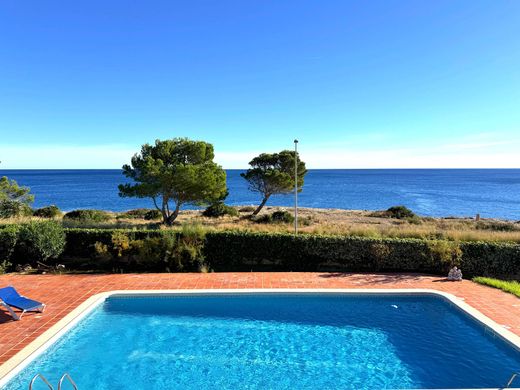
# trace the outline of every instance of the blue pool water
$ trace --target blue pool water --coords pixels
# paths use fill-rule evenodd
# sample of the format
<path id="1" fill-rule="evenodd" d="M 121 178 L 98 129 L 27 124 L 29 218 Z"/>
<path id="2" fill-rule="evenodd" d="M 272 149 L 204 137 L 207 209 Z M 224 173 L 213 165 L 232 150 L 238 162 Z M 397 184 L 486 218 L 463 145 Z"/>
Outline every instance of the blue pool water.
<path id="1" fill-rule="evenodd" d="M 70 372 L 81 390 L 91 389 L 340 389 L 478 388 L 503 386 L 512 374 L 520 369 L 520 352 L 504 342 L 444 299 L 427 295 L 278 295 L 250 295 L 110 298 L 9 383 L 6 390 L 26 389 L 32 376 L 40 371 L 56 384 L 60 373 Z"/>

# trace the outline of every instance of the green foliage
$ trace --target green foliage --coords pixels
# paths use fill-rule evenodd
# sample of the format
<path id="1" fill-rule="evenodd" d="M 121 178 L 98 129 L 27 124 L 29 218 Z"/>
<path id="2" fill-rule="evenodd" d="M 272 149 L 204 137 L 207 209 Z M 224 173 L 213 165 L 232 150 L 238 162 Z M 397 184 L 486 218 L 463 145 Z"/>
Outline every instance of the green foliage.
<path id="1" fill-rule="evenodd" d="M 398 219 L 410 219 L 417 218 L 417 215 L 411 211 L 411 210 L 406 207 L 401 205 L 402 206 L 393 206 L 386 210 L 385 215 L 388 217 Z"/>
<path id="2" fill-rule="evenodd" d="M 11 263 L 6 260 L 2 260 L 1 262 L 0 260 L 0 275 L 4 274 L 8 272 L 12 265 L 12 263 Z"/>
<path id="3" fill-rule="evenodd" d="M 0 200 L 0 218 L 13 218 L 31 216 L 32 214 L 32 210 L 27 204 L 14 200 L 8 199 Z"/>
<path id="4" fill-rule="evenodd" d="M 160 211 L 156 209 L 140 208 L 138 209 L 128 210 L 128 211 L 121 213 L 116 217 L 119 219 L 133 219 L 154 220 L 162 219 L 162 215 Z"/>
<path id="5" fill-rule="evenodd" d="M 288 211 L 282 210 L 280 211 L 276 211 L 270 214 L 266 214 L 261 216 L 254 220 L 257 222 L 260 223 L 273 223 L 278 224 L 289 223 L 293 223 L 294 221 L 294 216 L 290 213 Z"/>
<path id="6" fill-rule="evenodd" d="M 87 209 L 82 209 L 78 210 L 70 211 L 64 215 L 64 220 L 70 220 L 84 222 L 104 222 L 110 220 L 111 216 L 106 212 L 101 210 Z"/>
<path id="7" fill-rule="evenodd" d="M 238 211 L 234 208 L 230 206 L 224 204 L 224 202 L 217 202 L 209 206 L 203 211 L 202 215 L 206 217 L 221 217 L 226 215 L 233 216 L 237 216 L 239 215 Z"/>
<path id="8" fill-rule="evenodd" d="M 512 294 L 520 298 L 520 283 L 517 281 L 508 281 L 491 278 L 485 277 L 474 277 L 472 280 L 477 283 L 493 287 Z"/>
<path id="9" fill-rule="evenodd" d="M 391 250 L 390 246 L 386 243 L 381 241 L 376 241 L 371 243 L 370 250 L 370 254 L 372 255 L 374 267 L 374 271 L 379 271 L 381 267 L 384 263 L 387 258 L 391 255 Z"/>
<path id="10" fill-rule="evenodd" d="M 307 235 L 273 234 L 241 232 L 208 232 L 206 236 L 205 257 L 208 264 L 217 271 L 230 270 L 260 270 L 265 269 L 291 271 L 359 271 L 372 272 L 378 270 L 388 271 L 425 272 L 445 275 L 452 262 L 458 262 L 465 276 L 482 275 L 498 276 L 503 275 L 520 275 L 520 245 L 516 244 L 472 242 L 460 243 L 448 242 L 443 251 L 441 244 L 422 239 L 352 237 Z"/>
<path id="11" fill-rule="evenodd" d="M 249 163 L 251 168 L 241 175 L 247 182 L 251 191 L 259 193 L 262 197 L 262 201 L 258 207 L 252 214 L 257 215 L 271 196 L 277 194 L 286 194 L 292 192 L 295 186 L 295 158 L 297 158 L 298 181 L 297 185 L 299 193 L 301 191 L 304 183 L 304 177 L 307 172 L 305 164 L 293 151 L 284 150 L 283 152 L 271 154 L 263 153 L 253 159 Z"/>
<path id="12" fill-rule="evenodd" d="M 109 243 L 96 241 L 93 246 L 94 252 L 93 258 L 101 262 L 101 267 L 107 267 L 115 271 L 133 271 L 131 270 L 168 272 L 181 271 L 199 271 L 205 268 L 204 257 L 202 253 L 204 242 L 204 231 L 200 226 L 185 225 L 180 234 L 170 231 L 162 231 L 156 234 L 138 237 L 131 232 L 121 230 L 112 232 Z"/>
<path id="13" fill-rule="evenodd" d="M 0 229 L 0 275 L 8 271 L 12 265 L 11 260 L 17 244 L 19 236 L 19 232 L 20 228 L 18 225 L 8 225 L 4 228 Z"/>
<path id="14" fill-rule="evenodd" d="M 454 241 L 440 240 L 430 240 L 428 244 L 433 261 L 437 263 L 446 271 L 447 271 L 454 266 L 460 267 L 461 260 L 462 256 L 462 251 L 459 243 Z"/>
<path id="15" fill-rule="evenodd" d="M 19 233 L 20 245 L 28 260 L 33 260 L 33 262 L 44 262 L 50 259 L 56 258 L 61 255 L 65 247 L 66 238 L 63 227 L 58 223 L 54 221 L 34 222 L 22 225 Z"/>
<path id="16" fill-rule="evenodd" d="M 18 202 L 26 205 L 30 205 L 34 200 L 34 196 L 30 194 L 30 189 L 27 187 L 19 186 L 16 181 L 10 180 L 5 176 L 0 179 L 0 201 L 8 200 Z"/>
<path id="17" fill-rule="evenodd" d="M 152 209 L 145 213 L 144 218 L 146 220 L 150 220 L 150 221 L 162 219 L 162 214 L 159 210 L 153 209 Z"/>
<path id="18" fill-rule="evenodd" d="M 213 161 L 214 155 L 213 146 L 209 143 L 198 141 L 193 141 L 183 138 L 177 138 L 170 140 L 156 140 L 154 145 L 146 144 L 142 146 L 140 154 L 134 155 L 130 165 L 123 165 L 123 174 L 131 179 L 135 184 L 128 183 L 119 185 L 119 196 L 126 197 L 151 198 L 157 209 L 161 211 L 164 223 L 171 225 L 178 215 L 181 206 L 188 204 L 201 205 L 215 202 L 224 198 L 227 192 L 225 171 Z"/>
<path id="19" fill-rule="evenodd" d="M 61 217 L 62 213 L 58 207 L 54 205 L 49 205 L 51 206 L 47 206 L 34 210 L 33 215 L 37 217 L 44 218 L 56 218 Z"/>
<path id="20" fill-rule="evenodd" d="M 207 232 L 199 225 L 184 225 L 181 231 L 159 230 L 83 229 L 66 229 L 66 246 L 59 263 L 66 264 L 69 269 L 92 269 L 110 271 L 147 271 L 166 272 L 203 270 L 210 268 L 216 271 L 249 271 L 253 270 L 374 272 L 378 271 L 423 272 L 445 275 L 452 264 L 460 267 L 466 277 L 477 276 L 489 276 L 501 278 L 520 278 L 520 244 L 489 242 L 462 242 L 420 239 L 309 235 L 254 233 L 243 231 L 229 231 Z M 0 232 L 0 260 L 6 257 L 4 247 L 17 248 L 10 260 L 16 265 L 17 261 L 28 262 L 20 239 L 16 245 L 16 231 L 9 233 L 8 239 L 4 227 Z"/>
<path id="21" fill-rule="evenodd" d="M 117 215 L 117 218 L 134 219 L 144 219 L 145 214 L 151 210 L 152 209 L 142 208 L 137 208 L 139 209 L 134 209 L 123 212 Z"/>

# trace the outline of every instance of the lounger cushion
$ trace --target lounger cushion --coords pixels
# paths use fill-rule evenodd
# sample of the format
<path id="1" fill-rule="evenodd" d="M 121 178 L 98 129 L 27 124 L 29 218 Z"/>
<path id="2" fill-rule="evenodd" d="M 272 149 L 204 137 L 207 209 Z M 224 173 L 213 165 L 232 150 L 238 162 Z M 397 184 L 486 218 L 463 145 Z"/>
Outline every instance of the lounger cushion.
<path id="1" fill-rule="evenodd" d="M 40 302 L 33 300 L 20 296 L 14 288 L 9 286 L 5 288 L 0 289 L 0 299 L 6 304 L 24 311 L 28 311 L 37 309 L 45 306 Z"/>

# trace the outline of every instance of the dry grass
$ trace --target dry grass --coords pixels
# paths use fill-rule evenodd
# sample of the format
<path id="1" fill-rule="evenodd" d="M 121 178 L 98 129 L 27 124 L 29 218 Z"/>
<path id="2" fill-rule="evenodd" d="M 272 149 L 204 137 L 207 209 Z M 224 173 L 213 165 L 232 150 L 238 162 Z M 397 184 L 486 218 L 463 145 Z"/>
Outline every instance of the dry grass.
<path id="1" fill-rule="evenodd" d="M 464 241 L 504 241 L 520 243 L 520 223 L 516 222 L 488 219 L 478 222 L 473 219 L 453 218 L 420 218 L 414 221 L 399 220 L 374 216 L 373 212 L 365 211 L 326 209 L 315 209 L 299 208 L 300 225 L 299 231 L 303 233 L 341 235 L 372 237 L 442 238 Z M 185 224 L 199 224 L 210 230 L 238 230 L 256 232 L 293 232 L 293 224 L 262 224 L 247 219 L 251 212 L 241 212 L 239 217 L 206 218 L 202 216 L 200 211 L 186 210 L 181 213 L 176 222 L 176 228 Z M 113 213 L 113 220 L 103 223 L 75 223 L 67 222 L 65 226 L 78 226 L 104 228 L 166 228 L 155 222 L 133 219 L 116 218 L 117 214 Z M 0 224 L 27 222 L 30 218 L 2 220 Z M 266 207 L 261 213 L 270 213 L 274 211 L 285 209 L 280 207 Z"/>

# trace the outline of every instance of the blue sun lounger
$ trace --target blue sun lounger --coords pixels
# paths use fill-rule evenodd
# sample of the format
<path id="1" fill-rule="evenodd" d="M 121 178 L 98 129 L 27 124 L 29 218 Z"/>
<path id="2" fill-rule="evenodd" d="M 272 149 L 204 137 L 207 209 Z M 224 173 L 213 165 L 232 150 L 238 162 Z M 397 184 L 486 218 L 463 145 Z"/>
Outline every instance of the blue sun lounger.
<path id="1" fill-rule="evenodd" d="M 32 300 L 20 295 L 13 286 L 8 286 L 0 289 L 0 306 L 4 306 L 11 315 L 14 320 L 20 320 L 24 313 L 28 311 L 36 311 L 43 312 L 46 305 L 38 301 Z M 19 316 L 14 312 L 13 307 L 22 311 L 22 312 Z"/>

